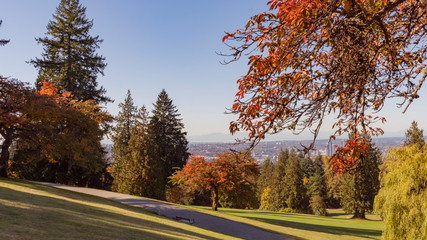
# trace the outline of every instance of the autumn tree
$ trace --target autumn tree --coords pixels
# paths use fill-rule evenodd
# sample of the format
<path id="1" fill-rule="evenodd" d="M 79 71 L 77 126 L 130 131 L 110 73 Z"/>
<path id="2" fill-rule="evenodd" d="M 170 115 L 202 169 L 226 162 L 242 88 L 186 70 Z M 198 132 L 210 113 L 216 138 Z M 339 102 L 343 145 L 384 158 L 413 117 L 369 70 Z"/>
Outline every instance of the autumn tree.
<path id="1" fill-rule="evenodd" d="M 33 92 L 29 86 L 15 79 L 5 78 L 0 75 L 0 135 L 2 138 L 0 157 L 0 177 L 8 177 L 8 164 L 10 157 L 9 149 L 13 141 L 19 137 L 29 124 L 28 113 L 30 111 L 28 103 L 31 100 Z"/>
<path id="2" fill-rule="evenodd" d="M 29 62 L 39 71 L 36 82 L 36 86 L 39 90 L 45 80 L 54 83 L 60 92 L 71 92 L 74 99 L 81 100 L 94 100 L 96 104 L 112 101 L 105 96 L 106 90 L 102 87 L 98 87 L 97 75 L 102 74 L 106 65 L 104 57 L 97 54 L 96 51 L 102 41 L 98 36 L 91 36 L 89 32 L 93 25 L 93 21 L 86 18 L 86 8 L 81 5 L 78 0 L 61 0 L 52 19 L 48 22 L 46 36 L 35 39 L 38 43 L 43 45 L 44 49 L 41 58 L 35 58 Z"/>
<path id="3" fill-rule="evenodd" d="M 37 101 L 31 102 L 33 109 L 38 109 L 35 111 L 31 111 L 28 117 L 37 126 L 31 134 L 21 135 L 17 145 L 17 152 L 13 160 L 16 174 L 21 177 L 33 180 L 40 180 L 85 186 L 90 182 L 95 182 L 94 176 L 106 167 L 106 163 L 104 157 L 105 152 L 102 147 L 100 142 L 103 136 L 108 131 L 108 122 L 111 121 L 111 116 L 91 100 L 83 101 L 73 100 L 69 92 L 59 93 L 53 84 L 45 81 L 40 91 L 36 91 L 38 96 Z"/>
<path id="4" fill-rule="evenodd" d="M 411 145 L 417 145 L 420 149 L 424 146 L 425 142 L 425 140 L 423 134 L 423 130 L 419 128 L 417 122 L 415 121 L 414 120 L 411 124 L 410 128 L 407 130 L 405 134 L 406 138 L 404 142 L 405 147 L 406 146 Z"/>
<path id="5" fill-rule="evenodd" d="M 381 180 L 381 188 L 375 200 L 375 212 L 380 215 L 384 221 L 384 226 L 382 239 L 427 239 L 427 206 L 426 202 L 427 196 L 427 149 L 425 144 L 421 149 L 414 145 L 392 149 L 387 156 L 387 161 L 385 161 L 386 169 L 383 173 Z"/>
<path id="6" fill-rule="evenodd" d="M 156 186 L 160 190 L 158 195 L 153 197 L 160 199 L 165 199 L 165 192 L 168 181 L 168 177 L 172 175 L 175 170 L 181 168 L 185 165 L 189 155 L 188 150 L 188 142 L 186 138 L 186 132 L 183 131 L 184 125 L 179 117 L 178 110 L 164 89 L 159 94 L 153 109 L 148 128 L 148 135 L 149 141 L 148 145 L 150 162 L 154 164 L 164 166 L 161 170 L 156 173 Z"/>
<path id="7" fill-rule="evenodd" d="M 125 189 L 124 185 L 128 184 L 123 178 L 125 177 L 126 165 L 126 161 L 130 153 L 129 146 L 129 142 L 131 138 L 133 128 L 135 127 L 136 121 L 136 113 L 137 109 L 134 105 L 130 90 L 128 90 L 126 97 L 123 103 L 119 104 L 120 111 L 119 112 L 115 119 L 116 123 L 115 127 L 113 128 L 112 141 L 113 139 L 112 156 L 113 162 L 112 171 L 114 180 L 113 184 L 113 188 L 115 191 L 129 193 L 123 189 Z"/>
<path id="8" fill-rule="evenodd" d="M 336 131 L 330 138 L 346 133 L 359 133 L 344 150 L 348 152 L 348 159 L 333 158 L 335 167 L 349 172 L 360 159 L 359 155 L 366 154 L 366 143 L 362 136 L 366 134 L 375 135 L 382 134 L 382 130 L 374 127 L 373 123 L 387 120 L 379 114 L 387 98 L 397 97 L 402 100 L 401 105 L 405 111 L 418 96 L 419 91 L 427 75 L 426 65 L 427 61 L 426 29 L 427 21 L 427 2 L 423 0 L 334 0 L 330 1 L 322 0 L 268 0 L 269 11 L 259 13 L 251 18 L 243 29 L 226 34 L 223 39 L 230 48 L 231 61 L 237 60 L 245 54 L 249 55 L 249 71 L 238 80 L 238 91 L 231 111 L 239 116 L 230 126 L 230 131 L 234 133 L 241 130 L 249 132 L 248 139 L 255 143 L 264 138 L 266 134 L 289 130 L 297 134 L 307 129 L 313 132 L 315 141 L 326 115 L 334 114 L 337 119 L 333 126 Z M 351 158 L 355 161 L 347 161 Z"/>
<path id="9" fill-rule="evenodd" d="M 174 173 L 171 178 L 171 182 L 175 184 L 180 185 L 189 192 L 193 192 L 197 190 L 204 189 L 211 191 L 212 197 L 212 209 L 217 211 L 220 195 L 226 194 L 237 190 L 247 185 L 251 185 L 255 187 L 256 182 L 259 172 L 258 167 L 254 161 L 245 157 L 248 155 L 241 153 L 235 153 L 223 152 L 225 153 L 218 154 L 216 158 L 209 162 L 205 160 L 203 156 L 192 156 L 191 159 L 181 170 Z"/>

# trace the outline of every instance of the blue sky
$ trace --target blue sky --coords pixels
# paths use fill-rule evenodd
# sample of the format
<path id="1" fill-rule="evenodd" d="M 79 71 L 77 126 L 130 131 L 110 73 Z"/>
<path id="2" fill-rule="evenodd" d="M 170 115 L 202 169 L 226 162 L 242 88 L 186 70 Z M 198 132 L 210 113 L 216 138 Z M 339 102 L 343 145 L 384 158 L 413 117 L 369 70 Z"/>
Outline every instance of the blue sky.
<path id="1" fill-rule="evenodd" d="M 159 92 L 164 88 L 173 100 L 180 113 L 190 140 L 202 139 L 206 141 L 220 140 L 217 134 L 198 139 L 198 136 L 216 133 L 228 133 L 228 123 L 236 117 L 224 114 L 226 108 L 232 105 L 237 88 L 236 80 L 247 72 L 247 64 L 245 60 L 227 65 L 219 64 L 224 58 L 215 52 L 227 52 L 227 48 L 221 41 L 225 31 L 232 31 L 245 25 L 249 17 L 267 9 L 266 0 L 213 0 L 209 1 L 181 0 L 148 1 L 144 0 L 80 0 L 87 9 L 87 18 L 95 20 L 91 35 L 98 35 L 104 40 L 98 53 L 106 57 L 107 66 L 105 70 L 105 76 L 98 76 L 99 84 L 106 88 L 108 96 L 116 101 L 107 105 L 107 110 L 115 116 L 118 112 L 118 104 L 124 100 L 127 89 L 131 90 L 136 105 L 151 108 Z M 0 17 L 3 21 L 0 31 L 0 38 L 11 39 L 10 43 L 0 48 L 0 75 L 8 76 L 33 84 L 36 78 L 37 72 L 34 67 L 25 62 L 42 54 L 42 47 L 33 39 L 44 35 L 48 21 L 52 18 L 59 1 L 49 0 L 40 1 L 28 0 L 1 0 Z M 423 129 L 427 129 L 427 113 L 426 109 L 427 91 L 425 86 L 421 91 L 421 96 L 409 109 L 405 115 L 395 105 L 396 101 L 389 101 L 382 112 L 389 122 L 380 126 L 387 132 L 384 136 L 404 136 L 403 131 L 408 128 L 412 120 L 416 120 Z M 289 132 L 278 136 L 273 139 L 310 139 L 310 133 L 293 136 Z M 330 132 L 333 118 L 329 116 L 320 136 L 325 139 Z"/>

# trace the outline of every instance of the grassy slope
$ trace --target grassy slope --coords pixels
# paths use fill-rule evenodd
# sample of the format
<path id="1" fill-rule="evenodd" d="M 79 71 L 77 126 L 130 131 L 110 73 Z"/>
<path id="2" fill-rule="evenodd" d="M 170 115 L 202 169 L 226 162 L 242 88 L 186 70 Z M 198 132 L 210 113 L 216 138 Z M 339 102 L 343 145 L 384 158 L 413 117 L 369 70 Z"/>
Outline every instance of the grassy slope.
<path id="1" fill-rule="evenodd" d="M 145 211 L 139 208 L 128 206 L 108 200 L 100 198 L 35 184 L 24 181 L 17 181 L 0 178 L 0 239 L 232 239 L 232 237 L 171 220 Z"/>
<path id="2" fill-rule="evenodd" d="M 212 211 L 209 207 L 198 207 L 190 206 L 189 208 L 202 212 L 207 213 L 236 221 L 245 223 L 274 232 L 283 233 L 291 237 L 299 239 L 362 239 L 380 239 L 382 231 L 383 223 L 376 215 L 367 215 L 368 220 L 346 219 L 352 215 L 345 214 L 343 211 L 329 211 L 329 216 L 325 217 L 317 216 L 309 214 L 300 214 L 280 213 L 264 211 L 233 209 L 221 209 L 217 212 Z"/>

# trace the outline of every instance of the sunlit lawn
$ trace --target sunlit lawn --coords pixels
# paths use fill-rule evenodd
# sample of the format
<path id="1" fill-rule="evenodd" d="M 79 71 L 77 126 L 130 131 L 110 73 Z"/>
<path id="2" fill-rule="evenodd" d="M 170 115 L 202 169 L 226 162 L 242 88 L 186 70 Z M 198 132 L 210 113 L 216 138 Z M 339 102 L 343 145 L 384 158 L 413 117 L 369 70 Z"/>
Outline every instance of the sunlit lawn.
<path id="1" fill-rule="evenodd" d="M 23 181 L 16 181 L 0 178 L 0 239 L 231 239 L 231 237 L 165 218 L 145 211 L 139 208 L 132 207 L 101 198 L 30 183 Z"/>
<path id="2" fill-rule="evenodd" d="M 302 214 L 280 213 L 265 211 L 233 209 L 220 208 L 217 214 L 208 207 L 194 207 L 190 207 L 200 211 L 212 214 L 233 220 L 246 223 L 264 229 L 274 232 L 284 233 L 291 237 L 299 239 L 380 239 L 382 231 L 383 223 L 378 216 L 367 214 L 368 220 L 347 219 L 352 216 L 339 210 L 328 211 L 329 216 L 325 217 L 317 216 L 309 214 Z"/>

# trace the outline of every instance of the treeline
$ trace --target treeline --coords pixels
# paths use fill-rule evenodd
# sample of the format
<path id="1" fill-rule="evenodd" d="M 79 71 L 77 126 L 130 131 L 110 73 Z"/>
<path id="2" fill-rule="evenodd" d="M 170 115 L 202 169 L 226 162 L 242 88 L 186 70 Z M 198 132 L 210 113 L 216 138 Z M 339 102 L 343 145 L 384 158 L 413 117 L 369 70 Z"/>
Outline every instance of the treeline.
<path id="1" fill-rule="evenodd" d="M 355 171 L 349 172 L 342 174 L 337 174 L 336 170 L 331 166 L 328 158 L 324 156 L 318 156 L 313 160 L 295 152 L 294 150 L 289 151 L 287 150 L 281 151 L 275 164 L 267 159 L 264 163 L 261 169 L 261 173 L 258 183 L 258 194 L 260 201 L 260 208 L 266 210 L 290 212 L 312 212 L 317 215 L 327 215 L 326 208 L 337 208 L 341 207 L 348 212 L 354 214 L 354 217 L 364 218 L 366 212 L 372 211 L 374 199 L 379 189 L 379 166 L 381 163 L 381 156 L 379 150 L 370 142 L 368 156 L 361 156 L 363 159 Z"/>
<path id="2" fill-rule="evenodd" d="M 362 160 L 355 170 L 341 175 L 331 166 L 328 158 L 320 155 L 312 159 L 295 150 L 282 149 L 275 164 L 267 158 L 260 167 L 250 158 L 250 154 L 243 152 L 226 152 L 219 154 L 211 161 L 205 161 L 203 157 L 195 156 L 180 170 L 171 177 L 171 181 L 175 186 L 175 195 L 170 201 L 185 204 L 211 205 L 215 211 L 218 206 L 242 208 L 257 208 L 264 210 L 287 212 L 312 213 L 319 215 L 327 215 L 327 208 L 342 208 L 358 218 L 364 218 L 366 212 L 372 212 L 374 199 L 379 189 L 380 184 L 379 180 L 381 157 L 379 150 L 370 142 L 368 155 L 361 156 Z"/>
<path id="3" fill-rule="evenodd" d="M 188 150 L 188 142 L 186 139 L 186 132 L 183 131 L 184 126 L 174 105 L 165 90 L 162 90 L 155 103 L 150 117 L 144 105 L 138 111 L 133 102 L 130 91 L 128 91 L 125 101 L 119 105 L 121 110 L 116 119 L 117 123 L 113 131 L 113 141 L 112 156 L 114 160 L 112 168 L 113 182 L 113 190 L 118 192 L 153 198 L 166 200 L 166 190 L 169 189 L 168 179 L 176 169 L 182 168 L 187 161 L 189 155 Z"/>

